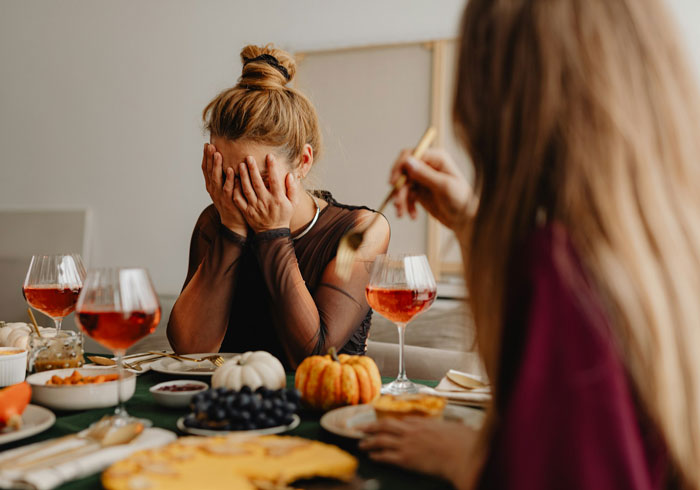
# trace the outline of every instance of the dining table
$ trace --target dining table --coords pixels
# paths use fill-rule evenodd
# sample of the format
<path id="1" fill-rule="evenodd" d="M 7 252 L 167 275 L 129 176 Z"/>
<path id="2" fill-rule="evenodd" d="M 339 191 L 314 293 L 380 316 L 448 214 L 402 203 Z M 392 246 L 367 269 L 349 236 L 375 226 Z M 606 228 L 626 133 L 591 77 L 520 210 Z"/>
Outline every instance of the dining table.
<path id="1" fill-rule="evenodd" d="M 323 488 L 334 488 L 341 489 L 358 488 L 387 490 L 394 489 L 448 489 L 453 487 L 445 481 L 392 466 L 372 461 L 366 454 L 358 449 L 358 441 L 335 435 L 323 429 L 320 424 L 321 413 L 303 410 L 299 414 L 302 422 L 295 428 L 285 434 L 333 444 L 347 451 L 358 459 L 358 479 L 352 486 L 325 482 Z M 175 379 L 173 376 L 149 370 L 137 376 L 135 393 L 126 403 L 126 408 L 130 415 L 150 420 L 154 426 L 172 431 L 180 436 L 185 435 L 176 429 L 176 420 L 189 412 L 186 408 L 178 409 L 166 408 L 156 403 L 149 391 L 150 387 L 161 382 Z M 52 428 L 28 438 L 0 446 L 0 452 L 25 445 L 74 433 L 82 430 L 105 415 L 113 413 L 113 407 L 79 411 L 55 411 L 56 421 Z M 100 472 L 90 476 L 65 483 L 57 488 L 61 490 L 101 489 Z M 413 380 L 414 382 L 433 387 L 437 385 L 437 381 Z M 287 372 L 287 386 L 294 386 L 294 372 Z M 383 378 L 382 382 L 389 382 L 394 378 Z M 199 377 L 190 377 L 202 381 L 210 381 Z M 186 379 L 186 376 L 177 376 L 178 379 Z"/>

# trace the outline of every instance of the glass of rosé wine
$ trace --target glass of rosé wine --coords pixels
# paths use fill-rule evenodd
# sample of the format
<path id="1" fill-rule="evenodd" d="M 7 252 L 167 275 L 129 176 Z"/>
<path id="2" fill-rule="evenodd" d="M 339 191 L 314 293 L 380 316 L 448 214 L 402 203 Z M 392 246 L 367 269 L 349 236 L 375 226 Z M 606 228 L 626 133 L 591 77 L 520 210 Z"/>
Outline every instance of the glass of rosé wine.
<path id="1" fill-rule="evenodd" d="M 428 309 L 436 299 L 436 283 L 427 259 L 425 255 L 385 255 L 378 255 L 373 264 L 369 285 L 366 288 L 366 296 L 368 303 L 375 311 L 396 324 L 398 328 L 399 340 L 399 372 L 396 380 L 382 386 L 382 393 L 396 394 L 417 393 L 419 388 L 406 377 L 404 354 L 404 337 L 406 325 L 418 314 Z"/>
<path id="2" fill-rule="evenodd" d="M 122 359 L 127 349 L 139 340 L 154 331 L 160 320 L 161 310 L 158 298 L 147 271 L 141 268 L 107 268 L 89 270 L 76 307 L 76 320 L 84 333 L 102 345 L 112 350 L 118 369 L 118 404 L 114 414 L 117 420 L 116 425 L 133 421 L 124 407 L 122 388 L 123 367 Z M 141 421 L 146 425 L 150 425 L 149 421 Z"/>
<path id="3" fill-rule="evenodd" d="M 73 312 L 86 274 L 80 254 L 59 254 L 57 255 L 34 255 L 31 260 L 23 287 L 23 295 L 30 306 L 52 318 L 55 324 L 57 335 L 60 330 L 63 318 Z"/>

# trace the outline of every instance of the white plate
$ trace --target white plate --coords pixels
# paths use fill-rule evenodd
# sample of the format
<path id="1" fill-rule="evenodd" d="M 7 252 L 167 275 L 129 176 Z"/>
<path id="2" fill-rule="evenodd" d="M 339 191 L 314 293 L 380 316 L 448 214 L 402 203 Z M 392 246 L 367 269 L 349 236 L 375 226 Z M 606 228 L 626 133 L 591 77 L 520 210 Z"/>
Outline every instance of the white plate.
<path id="1" fill-rule="evenodd" d="M 23 426 L 18 430 L 10 431 L 4 430 L 0 430 L 0 445 L 29 437 L 44 431 L 52 426 L 56 419 L 55 415 L 48 409 L 35 405 L 29 404 L 25 409 L 22 415 Z"/>
<path id="2" fill-rule="evenodd" d="M 376 416 L 372 405 L 368 404 L 348 406 L 332 410 L 323 415 L 320 420 L 320 425 L 327 431 L 340 436 L 355 439 L 363 439 L 365 434 L 356 428 L 376 421 Z M 445 408 L 443 415 L 444 419 L 450 421 L 461 421 L 467 425 L 478 428 L 482 425 L 485 414 L 482 410 L 473 408 L 453 405 L 448 404 Z"/>
<path id="3" fill-rule="evenodd" d="M 146 353 L 137 353 L 128 355 L 124 362 L 128 363 L 132 362 L 136 362 L 149 357 L 154 357 L 152 361 L 144 362 L 138 366 L 142 369 L 140 370 L 129 369 L 125 367 L 125 370 L 133 373 L 138 375 L 143 374 L 149 371 L 151 364 L 163 358 L 153 355 Z M 85 367 L 105 369 L 114 369 L 117 367 L 115 365 L 109 366 L 105 366 L 100 364 L 92 363 L 92 361 L 89 361 L 88 356 L 85 356 L 86 361 L 90 363 L 85 365 Z"/>
<path id="4" fill-rule="evenodd" d="M 213 436 L 231 434 L 269 435 L 286 432 L 295 429 L 300 423 L 300 417 L 294 413 L 293 420 L 290 424 L 271 427 L 263 429 L 231 431 L 202 429 L 186 427 L 184 424 L 185 417 L 180 417 L 177 421 L 176 425 L 179 430 L 185 433 L 202 436 Z"/>
<path id="5" fill-rule="evenodd" d="M 32 402 L 57 410 L 80 410 L 109 407 L 117 405 L 117 380 L 96 384 L 72 385 L 45 385 L 54 374 L 63 378 L 72 374 L 75 368 L 67 368 L 36 373 L 28 376 L 26 380 L 32 387 Z M 123 401 L 129 400 L 135 392 L 136 376 L 130 373 L 125 372 L 121 392 Z M 116 368 L 108 369 L 84 367 L 76 369 L 84 376 L 93 376 L 105 374 L 116 373 Z"/>
<path id="6" fill-rule="evenodd" d="M 172 375 L 185 376 L 211 376 L 217 368 L 211 361 L 198 362 L 188 361 L 182 361 L 167 357 L 150 364 L 152 370 L 160 373 Z M 200 359 L 208 356 L 219 355 L 225 359 L 228 359 L 238 354 L 230 353 L 200 353 L 196 354 L 187 354 L 186 357 Z"/>

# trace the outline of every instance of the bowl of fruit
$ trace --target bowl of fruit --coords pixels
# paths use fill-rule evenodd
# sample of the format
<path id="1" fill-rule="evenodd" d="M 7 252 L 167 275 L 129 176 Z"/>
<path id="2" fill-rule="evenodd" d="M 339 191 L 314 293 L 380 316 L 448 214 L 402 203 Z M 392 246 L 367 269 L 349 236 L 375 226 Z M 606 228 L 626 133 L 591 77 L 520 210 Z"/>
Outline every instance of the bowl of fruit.
<path id="1" fill-rule="evenodd" d="M 149 390 L 156 403 L 169 408 L 184 408 L 189 406 L 192 398 L 198 393 L 202 392 L 208 389 L 209 385 L 205 382 L 189 380 L 176 380 L 159 383 L 153 386 Z"/>
<path id="2" fill-rule="evenodd" d="M 184 433 L 209 436 L 232 432 L 242 432 L 260 434 L 276 434 L 291 430 L 299 425 L 300 419 L 297 413 L 300 407 L 300 393 L 294 388 L 272 390 L 262 386 L 253 391 L 249 386 L 243 386 L 239 391 L 222 387 L 206 390 L 194 395 L 190 403 L 191 413 L 177 421 L 177 427 Z"/>

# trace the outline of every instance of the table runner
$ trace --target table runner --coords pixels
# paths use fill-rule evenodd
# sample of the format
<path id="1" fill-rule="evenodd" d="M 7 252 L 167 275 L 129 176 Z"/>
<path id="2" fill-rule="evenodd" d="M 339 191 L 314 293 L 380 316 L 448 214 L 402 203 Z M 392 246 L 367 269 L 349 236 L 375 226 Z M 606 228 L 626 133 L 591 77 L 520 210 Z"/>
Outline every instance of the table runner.
<path id="1" fill-rule="evenodd" d="M 359 462 L 358 475 L 366 479 L 376 479 L 381 490 L 404 489 L 428 489 L 451 488 L 445 482 L 397 468 L 373 462 L 357 449 L 357 442 L 339 437 L 324 431 L 319 424 L 319 414 L 301 412 L 302 421 L 299 427 L 285 434 L 298 436 L 334 444 L 358 457 Z M 131 415 L 151 420 L 154 426 L 171 430 L 179 434 L 175 424 L 178 418 L 187 413 L 187 409 L 169 409 L 156 405 L 148 389 L 155 384 L 175 378 L 150 371 L 138 376 L 135 394 L 125 405 Z M 55 425 L 47 431 L 29 438 L 0 446 L 0 452 L 27 444 L 78 432 L 105 415 L 113 412 L 114 408 L 110 408 L 71 412 L 54 411 L 57 418 Z M 59 490 L 80 490 L 101 488 L 100 475 L 96 474 L 89 477 L 73 481 L 58 487 Z M 294 386 L 294 373 L 287 373 L 287 386 Z M 414 380 L 419 383 L 434 387 L 438 382 Z M 393 379 L 385 378 L 382 382 L 388 382 Z M 191 378 L 202 380 L 204 378 Z"/>

